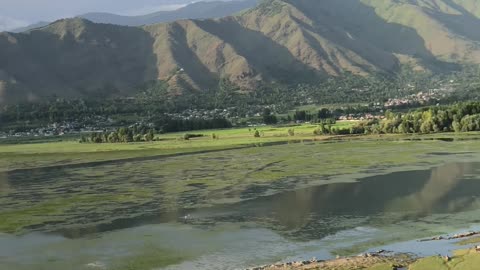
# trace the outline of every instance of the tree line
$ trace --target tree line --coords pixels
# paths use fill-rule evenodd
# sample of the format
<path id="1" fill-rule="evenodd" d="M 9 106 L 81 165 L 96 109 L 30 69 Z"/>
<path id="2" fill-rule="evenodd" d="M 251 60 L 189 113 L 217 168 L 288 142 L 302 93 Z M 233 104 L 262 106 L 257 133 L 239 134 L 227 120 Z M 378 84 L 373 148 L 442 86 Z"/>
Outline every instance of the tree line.
<path id="1" fill-rule="evenodd" d="M 407 113 L 395 113 L 388 110 L 385 114 L 385 120 L 378 123 L 374 121 L 363 125 L 368 133 L 421 133 L 425 134 L 443 132 L 457 132 L 480 131 L 480 102 L 468 102 L 466 103 L 459 103 L 449 106 L 434 106 L 411 111 Z"/>
<path id="2" fill-rule="evenodd" d="M 480 102 L 468 102 L 464 103 L 459 103 L 448 106 L 433 106 L 410 111 L 406 113 L 397 113 L 390 111 L 385 112 L 385 119 L 381 121 L 376 119 L 362 122 L 350 128 L 350 134 L 424 134 L 444 132 L 459 132 L 480 131 Z"/>
<path id="3" fill-rule="evenodd" d="M 384 120 L 375 119 L 364 121 L 350 127 L 334 127 L 329 121 L 322 121 L 314 131 L 314 135 L 337 135 L 360 134 L 424 134 L 444 132 L 461 132 L 480 131 L 480 102 L 467 102 L 465 103 L 458 103 L 448 106 L 432 106 L 414 110 L 405 113 L 386 111 Z"/>
<path id="4" fill-rule="evenodd" d="M 158 130 L 163 133 L 176 132 L 188 131 L 199 130 L 218 129 L 231 128 L 233 124 L 228 120 L 224 118 L 204 119 L 200 119 L 196 118 L 192 119 L 173 119 L 166 117 L 153 118 L 153 123 Z"/>
<path id="5" fill-rule="evenodd" d="M 87 136 L 82 136 L 80 140 L 81 143 L 119 143 L 142 142 L 149 142 L 154 141 L 155 137 L 155 129 L 148 129 L 141 127 L 133 126 L 135 127 L 125 127 L 119 128 L 113 131 L 107 132 L 94 132 Z"/>

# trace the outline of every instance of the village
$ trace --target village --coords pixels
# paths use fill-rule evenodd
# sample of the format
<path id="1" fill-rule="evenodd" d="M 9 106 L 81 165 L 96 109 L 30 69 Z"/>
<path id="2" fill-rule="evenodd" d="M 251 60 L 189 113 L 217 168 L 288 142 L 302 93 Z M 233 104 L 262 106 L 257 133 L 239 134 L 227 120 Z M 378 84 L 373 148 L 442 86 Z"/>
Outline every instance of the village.
<path id="1" fill-rule="evenodd" d="M 442 87 L 430 89 L 426 91 L 421 91 L 417 93 L 398 98 L 393 98 L 389 99 L 383 104 L 386 109 L 394 108 L 416 107 L 420 106 L 433 105 L 449 97 L 451 93 L 455 91 L 455 85 L 453 80 L 447 84 L 440 86 Z M 415 88 L 412 84 L 407 86 L 411 88 Z"/>
<path id="2" fill-rule="evenodd" d="M 451 83 L 446 86 L 425 91 L 421 91 L 417 93 L 398 98 L 391 98 L 384 102 L 378 102 L 368 105 L 367 112 L 357 113 L 334 113 L 335 120 L 344 121 L 357 121 L 372 120 L 376 119 L 380 120 L 385 118 L 384 113 L 386 110 L 390 110 L 421 107 L 422 106 L 438 104 L 452 93 L 453 88 Z M 24 137 L 46 137 L 103 132 L 117 128 L 121 124 L 109 117 L 96 115 L 80 120 L 49 123 L 41 127 L 20 130 L 0 130 L 0 139 Z M 211 110 L 199 109 L 190 109 L 177 113 L 165 113 L 163 117 L 176 120 L 190 120 L 197 119 L 204 120 L 219 119 L 230 119 L 235 126 L 251 126 L 262 125 L 261 120 L 262 111 L 267 107 L 263 106 L 251 106 L 251 107 L 239 109 L 235 107 L 231 107 L 224 109 L 215 109 Z M 140 119 L 134 123 L 130 123 L 130 126 L 139 125 L 145 125 L 153 127 L 153 123 L 147 119 Z M 280 123 L 287 124 L 288 120 L 283 118 Z M 306 121 L 294 121 L 299 124 Z M 275 106 L 268 106 L 268 108 L 275 109 Z"/>

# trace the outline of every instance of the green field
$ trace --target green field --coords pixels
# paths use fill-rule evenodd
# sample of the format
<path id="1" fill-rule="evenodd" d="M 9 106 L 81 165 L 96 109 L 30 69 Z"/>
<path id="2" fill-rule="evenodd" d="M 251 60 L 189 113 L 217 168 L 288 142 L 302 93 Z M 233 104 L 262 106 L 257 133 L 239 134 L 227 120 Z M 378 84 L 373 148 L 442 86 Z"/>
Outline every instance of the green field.
<path id="1" fill-rule="evenodd" d="M 147 143 L 127 143 L 105 144 L 79 143 L 77 137 L 68 137 L 63 139 L 59 137 L 44 139 L 35 138 L 30 141 L 21 138 L 20 142 L 10 141 L 0 142 L 0 172 L 21 169 L 94 162 L 153 156 L 160 156 L 238 148 L 250 146 L 299 140 L 321 140 L 329 137 L 323 136 L 314 136 L 313 131 L 318 127 L 314 125 L 301 125 L 290 127 L 280 127 L 264 126 L 256 128 L 243 128 L 216 130 L 193 131 L 188 133 L 205 135 L 204 137 L 187 140 L 181 139 L 186 132 L 157 135 L 159 141 Z M 338 122 L 334 127 L 350 127 L 354 122 Z M 254 129 L 258 129 L 261 134 L 261 138 L 254 138 Z M 289 136 L 288 129 L 295 129 L 295 136 Z M 212 139 L 211 134 L 216 134 L 220 139 Z"/>

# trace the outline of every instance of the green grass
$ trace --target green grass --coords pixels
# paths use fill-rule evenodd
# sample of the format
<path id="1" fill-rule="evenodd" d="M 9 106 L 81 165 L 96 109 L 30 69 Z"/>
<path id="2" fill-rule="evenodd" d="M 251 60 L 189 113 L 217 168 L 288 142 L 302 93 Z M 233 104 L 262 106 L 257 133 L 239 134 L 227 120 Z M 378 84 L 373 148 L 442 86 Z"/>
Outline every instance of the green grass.
<path id="1" fill-rule="evenodd" d="M 446 261 L 445 259 L 438 256 L 421 259 L 409 266 L 408 270 L 474 270 L 479 269 L 480 261 L 480 253 L 473 250 L 462 250 L 460 251 L 456 251 L 454 255 L 450 261 Z"/>
<path id="2" fill-rule="evenodd" d="M 79 143 L 77 138 L 66 138 L 62 141 L 56 141 L 62 138 L 52 138 L 47 141 L 41 141 L 34 139 L 29 143 L 22 138 L 21 143 L 0 144 L 0 172 L 21 169 L 70 164 L 87 163 L 101 161 L 153 156 L 171 155 L 183 153 L 188 153 L 237 148 L 252 145 L 279 142 L 286 142 L 294 140 L 312 140 L 319 137 L 314 136 L 313 131 L 318 127 L 314 125 L 300 125 L 293 127 L 278 127 L 266 126 L 256 128 L 261 132 L 262 138 L 254 138 L 254 128 L 245 128 L 197 131 L 163 134 L 158 136 L 160 141 L 148 143 L 84 144 Z M 203 138 L 197 138 L 186 141 L 181 139 L 185 133 L 204 134 Z M 350 127 L 353 122 L 338 122 L 335 127 Z M 291 128 L 295 129 L 295 136 L 289 136 L 287 131 Z M 210 135 L 214 133 L 219 136 L 219 140 L 213 140 Z"/>
<path id="3" fill-rule="evenodd" d="M 475 236 L 477 237 L 473 237 L 471 238 L 465 239 L 456 243 L 456 244 L 461 246 L 473 244 L 480 244 L 480 236 Z"/>

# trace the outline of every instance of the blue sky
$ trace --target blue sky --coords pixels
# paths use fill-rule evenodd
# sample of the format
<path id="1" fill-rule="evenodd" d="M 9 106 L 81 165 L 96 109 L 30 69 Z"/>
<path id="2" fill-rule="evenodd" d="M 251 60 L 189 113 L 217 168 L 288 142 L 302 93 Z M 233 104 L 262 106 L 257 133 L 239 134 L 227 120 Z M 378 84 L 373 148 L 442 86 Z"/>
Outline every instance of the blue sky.
<path id="1" fill-rule="evenodd" d="M 90 12 L 108 12 L 126 15 L 136 15 L 145 14 L 161 10 L 169 10 L 178 8 L 188 3 L 193 2 L 193 0 L 0 0 L 0 31 L 13 29 L 41 21 L 51 21 L 62 18 L 74 16 Z"/>

